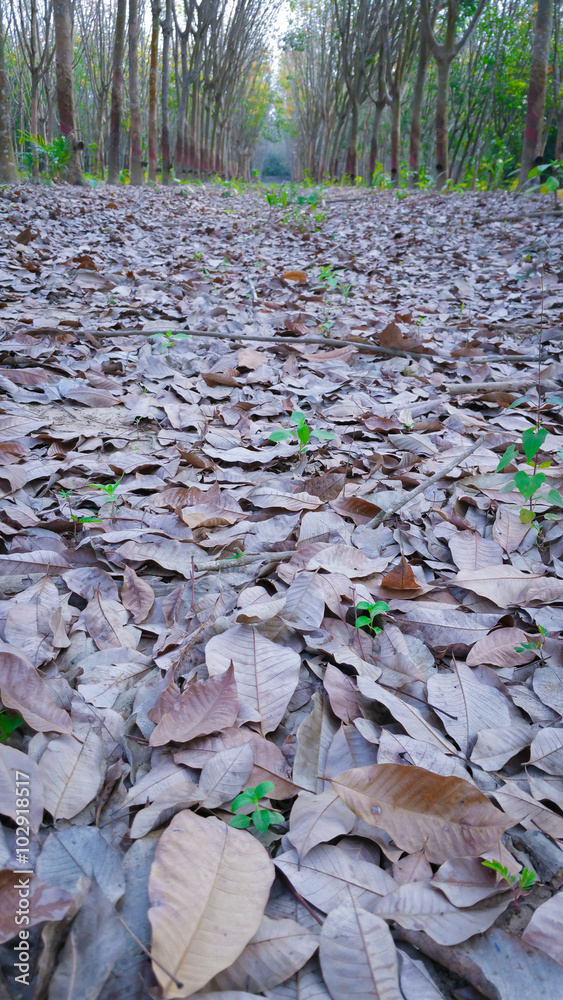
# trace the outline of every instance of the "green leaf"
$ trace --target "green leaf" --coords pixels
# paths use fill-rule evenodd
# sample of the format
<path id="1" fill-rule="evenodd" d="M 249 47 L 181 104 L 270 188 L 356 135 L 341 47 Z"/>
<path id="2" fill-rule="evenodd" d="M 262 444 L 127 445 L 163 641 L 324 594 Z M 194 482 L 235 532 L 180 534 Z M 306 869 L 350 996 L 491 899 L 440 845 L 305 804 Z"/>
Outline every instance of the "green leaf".
<path id="1" fill-rule="evenodd" d="M 231 811 L 235 812 L 243 806 L 255 804 L 257 800 L 254 788 L 250 788 L 237 795 L 231 804 Z"/>
<path id="2" fill-rule="evenodd" d="M 514 477 L 514 482 L 516 487 L 523 497 L 527 500 L 531 498 L 543 484 L 546 480 L 545 474 L 540 472 L 533 475 L 529 475 L 523 471 L 518 471 Z"/>
<path id="3" fill-rule="evenodd" d="M 292 423 L 296 424 L 296 425 L 300 426 L 306 422 L 306 416 L 303 412 L 299 411 L 293 411 L 290 418 Z"/>
<path id="4" fill-rule="evenodd" d="M 518 450 L 513 444 L 508 446 L 498 464 L 494 472 L 501 472 L 518 454 Z"/>
<path id="5" fill-rule="evenodd" d="M 305 423 L 301 423 L 297 428 L 297 435 L 299 440 L 303 446 L 306 446 L 310 438 L 310 431 L 308 425 Z"/>
<path id="6" fill-rule="evenodd" d="M 359 616 L 354 623 L 356 628 L 360 628 L 364 626 L 371 626 L 371 618 L 364 616 Z"/>
<path id="7" fill-rule="evenodd" d="M 549 193 L 558 190 L 559 186 L 558 182 L 556 178 L 552 176 L 545 179 L 547 180 L 541 186 L 542 193 Z"/>
<path id="8" fill-rule="evenodd" d="M 544 427 L 537 430 L 530 428 L 522 433 L 522 444 L 527 459 L 530 460 L 538 453 L 547 437 L 548 432 Z"/>
<path id="9" fill-rule="evenodd" d="M 258 784 L 254 790 L 255 794 L 255 800 L 258 800 L 266 796 L 275 789 L 275 785 L 270 781 L 265 781 Z"/>
<path id="10" fill-rule="evenodd" d="M 521 508 L 519 516 L 521 523 L 526 524 L 530 524 L 534 520 L 536 516 L 535 512 L 530 510 L 527 508 Z"/>
<path id="11" fill-rule="evenodd" d="M 327 440 L 331 440 L 336 439 L 337 435 L 331 432 L 325 430 L 319 429 L 315 429 L 311 431 L 311 436 L 315 437 L 319 439 Z"/>
<path id="12" fill-rule="evenodd" d="M 266 809 L 256 810 L 251 817 L 253 824 L 260 832 L 265 833 L 268 829 L 270 821 L 269 816 L 270 811 Z"/>
<path id="13" fill-rule="evenodd" d="M 371 610 L 372 606 L 373 605 L 369 602 L 365 601 L 361 601 L 356 604 L 356 609 L 359 610 Z"/>
<path id="14" fill-rule="evenodd" d="M 508 882 L 511 884 L 516 880 L 516 876 L 509 875 L 507 867 L 502 865 L 501 863 L 495 860 L 491 861 L 485 861 L 487 860 L 481 862 L 483 866 L 491 869 L 495 871 Z"/>
<path id="15" fill-rule="evenodd" d="M 251 821 L 250 817 L 243 815 L 238 816 L 234 816 L 231 820 L 229 825 L 236 828 L 241 829 L 245 829 L 249 826 Z"/>
<path id="16" fill-rule="evenodd" d="M 553 488 L 548 491 L 546 495 L 543 495 L 537 498 L 540 499 L 544 499 L 551 504 L 549 505 L 563 507 L 563 498 L 560 492 Z"/>
<path id="17" fill-rule="evenodd" d="M 272 810 L 268 810 L 269 824 L 277 823 L 281 823 L 285 822 L 285 817 L 279 812 Z"/>
<path id="18" fill-rule="evenodd" d="M 509 404 L 508 409 L 514 408 L 518 406 L 522 403 L 530 400 L 529 394 L 527 394 L 521 397 L 520 397 Z"/>
<path id="19" fill-rule="evenodd" d="M 536 167 L 533 167 L 528 173 L 526 178 L 531 179 L 537 176 L 539 172 L 537 165 Z"/>
<path id="20" fill-rule="evenodd" d="M 389 612 L 390 608 L 388 604 L 384 601 L 378 601 L 370 607 L 372 615 L 384 613 Z"/>
<path id="21" fill-rule="evenodd" d="M 2 741 L 11 735 L 11 734 L 15 729 L 24 724 L 24 719 L 17 713 L 11 716 L 7 715 L 3 710 L 0 713 L 0 741 Z"/>
<path id="22" fill-rule="evenodd" d="M 269 436 L 269 440 L 276 442 L 280 441 L 285 440 L 290 437 L 294 436 L 295 432 L 291 430 L 287 429 L 279 429 L 271 432 Z"/>
<path id="23" fill-rule="evenodd" d="M 555 394 L 551 394 L 546 398 L 546 403 L 554 405 L 563 406 L 563 398 Z"/>

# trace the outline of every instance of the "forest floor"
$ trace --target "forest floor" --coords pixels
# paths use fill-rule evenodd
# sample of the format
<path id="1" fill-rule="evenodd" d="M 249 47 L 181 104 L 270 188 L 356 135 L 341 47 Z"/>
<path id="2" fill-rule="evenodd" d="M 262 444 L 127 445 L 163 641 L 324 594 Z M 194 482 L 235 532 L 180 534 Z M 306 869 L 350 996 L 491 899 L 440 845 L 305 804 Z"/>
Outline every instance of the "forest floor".
<path id="1" fill-rule="evenodd" d="M 409 196 L 329 188 L 320 230 L 307 207 L 270 207 L 261 192 L 209 185 L 162 190 L 23 186 L 0 199 L 0 700 L 0 941 L 0 997 L 27 1000 L 130 1000 L 207 995 L 211 1000 L 342 1000 L 353 995 L 366 1000 L 561 1000 L 563 992 L 563 650 L 562 420 L 563 228 L 550 200 L 503 193 Z M 255 817 L 247 830 L 229 827 L 234 797 L 265 782 L 236 813 Z M 298 430 L 301 436 L 271 441 L 273 430 Z M 30 910 L 20 883 L 32 871 Z M 544 341 L 538 398 L 538 336 Z M 505 878 L 481 862 L 505 865 Z"/>

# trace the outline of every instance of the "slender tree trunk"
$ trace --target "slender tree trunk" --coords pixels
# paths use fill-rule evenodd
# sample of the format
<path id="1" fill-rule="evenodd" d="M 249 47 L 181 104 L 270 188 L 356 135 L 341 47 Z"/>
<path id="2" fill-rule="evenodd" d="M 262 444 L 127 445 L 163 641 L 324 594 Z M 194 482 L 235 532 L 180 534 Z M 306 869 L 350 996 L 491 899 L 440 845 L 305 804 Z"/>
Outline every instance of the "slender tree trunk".
<path id="1" fill-rule="evenodd" d="M 375 105 L 375 110 L 371 135 L 369 161 L 370 187 L 373 183 L 373 176 L 376 166 L 379 161 L 379 132 L 382 115 L 386 105 L 386 101 L 377 101 Z"/>
<path id="2" fill-rule="evenodd" d="M 421 27 L 419 55 L 413 93 L 411 109 L 411 121 L 409 147 L 409 166 L 410 170 L 409 187 L 414 188 L 419 178 L 421 138 L 421 118 L 424 96 L 425 83 L 430 54 L 428 43 Z"/>
<path id="3" fill-rule="evenodd" d="M 181 75 L 181 90 L 177 108 L 177 115 L 175 155 L 175 171 L 177 179 L 186 168 L 186 116 L 190 82 L 188 66 L 188 54 L 187 50 L 189 35 L 188 27 L 180 35 Z"/>
<path id="4" fill-rule="evenodd" d="M 158 86 L 158 52 L 159 30 L 160 0 L 152 0 L 151 8 L 152 12 L 152 19 L 150 55 L 149 90 L 148 139 L 148 158 L 149 162 L 148 171 L 149 180 L 156 184 L 157 178 L 157 108 Z"/>
<path id="5" fill-rule="evenodd" d="M 145 180 L 142 162 L 142 133 L 140 99 L 138 61 L 138 0 L 129 0 L 129 23 L 128 27 L 129 47 L 129 93 L 130 115 L 130 184 L 137 186 L 143 185 Z"/>
<path id="6" fill-rule="evenodd" d="M 553 9 L 553 0 L 538 0 L 528 93 L 526 123 L 522 150 L 519 186 L 524 185 L 535 158 L 540 152 L 546 92 L 549 56 L 551 40 Z"/>
<path id="7" fill-rule="evenodd" d="M 554 156 L 556 160 L 561 160 L 562 156 L 563 136 L 563 109 L 560 109 L 557 114 L 557 130 Z"/>
<path id="8" fill-rule="evenodd" d="M 448 87 L 451 62 L 447 57 L 437 62 L 438 72 L 435 127 L 436 135 L 436 187 L 439 191 L 444 187 L 447 181 L 449 168 L 448 136 Z"/>
<path id="9" fill-rule="evenodd" d="M 400 93 L 393 92 L 392 95 L 390 109 L 390 121 L 391 127 L 390 132 L 391 148 L 390 167 L 391 179 L 394 186 L 398 186 L 399 180 L 400 146 L 401 145 L 400 122 Z"/>
<path id="10" fill-rule="evenodd" d="M 97 163 L 97 174 L 103 182 L 105 176 L 104 155 L 104 129 L 105 107 L 107 99 L 107 92 L 102 90 L 99 96 L 98 121 Z"/>
<path id="11" fill-rule="evenodd" d="M 1 9 L 0 11 L 0 183 L 7 184 L 17 183 L 18 179 L 11 133 L 11 117 L 8 90 L 8 82 L 5 64 L 5 37 Z"/>
<path id="12" fill-rule="evenodd" d="M 359 111 L 357 103 L 351 101 L 350 114 L 350 127 L 347 151 L 345 172 L 349 174 L 351 180 L 353 183 L 357 175 L 358 157 L 358 135 Z"/>
<path id="13" fill-rule="evenodd" d="M 57 99 L 58 104 L 60 135 L 69 136 L 72 144 L 72 152 L 67 171 L 67 178 L 70 183 L 84 183 L 80 159 L 80 151 L 82 144 L 78 142 L 76 131 L 76 121 L 73 84 L 73 48 L 71 10 L 71 0 L 54 0 L 53 7 L 55 30 Z"/>
<path id="14" fill-rule="evenodd" d="M 38 91 L 39 87 L 38 70 L 35 66 L 31 71 L 30 102 L 30 133 L 35 136 L 38 134 Z M 34 182 L 38 182 L 39 178 L 39 157 L 35 155 L 33 161 L 33 178 Z"/>
<path id="15" fill-rule="evenodd" d="M 161 95 L 161 146 L 162 168 L 162 182 L 165 186 L 170 184 L 171 159 L 170 144 L 169 109 L 170 63 L 170 42 L 172 34 L 172 0 L 165 0 L 165 17 L 161 24 L 163 35 L 162 62 Z"/>
<path id="16" fill-rule="evenodd" d="M 125 24 L 127 0 L 118 0 L 116 18 L 114 43 L 112 63 L 112 77 L 110 123 L 108 149 L 108 175 L 107 180 L 109 184 L 115 184 L 119 182 L 120 174 L 120 164 L 119 159 L 122 107 L 123 75 L 122 68 L 124 51 Z"/>

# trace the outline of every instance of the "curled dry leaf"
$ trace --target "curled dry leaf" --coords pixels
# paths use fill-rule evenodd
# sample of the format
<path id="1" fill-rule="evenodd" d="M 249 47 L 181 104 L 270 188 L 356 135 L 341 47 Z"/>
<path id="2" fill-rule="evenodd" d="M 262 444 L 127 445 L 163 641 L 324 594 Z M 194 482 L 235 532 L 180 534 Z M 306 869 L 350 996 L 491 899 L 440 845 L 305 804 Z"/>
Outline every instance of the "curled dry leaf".
<path id="1" fill-rule="evenodd" d="M 234 962 L 259 928 L 274 875 L 273 863 L 263 847 L 247 831 L 235 830 L 211 816 L 205 819 L 187 810 L 176 815 L 159 841 L 149 880 L 150 911 L 149 918 L 152 928 L 152 955 L 160 964 L 153 963 L 153 970 L 166 998 L 189 996 Z"/>
<path id="2" fill-rule="evenodd" d="M 439 864 L 451 858 L 479 855 L 499 842 L 502 835 L 512 821 L 492 805 L 485 795 L 469 782 L 457 777 L 444 777 L 419 768 L 395 764 L 380 764 L 346 771 L 332 780 L 332 785 L 350 809 L 366 822 L 385 829 L 400 848 L 411 853 L 422 849 L 430 862 Z"/>
<path id="3" fill-rule="evenodd" d="M 139 624 L 146 618 L 154 604 L 155 596 L 153 589 L 147 582 L 137 575 L 131 567 L 126 566 L 124 570 L 123 585 L 121 591 L 121 601 L 123 605 L 131 614 L 135 623 Z"/>
<path id="4" fill-rule="evenodd" d="M 49 732 L 72 733 L 72 723 L 68 714 L 54 702 L 48 687 L 24 654 L 7 643 L 0 643 L 0 691 L 3 705 L 20 713 L 31 728 L 38 732 Z"/>
<path id="5" fill-rule="evenodd" d="M 233 667 L 231 665 L 224 673 L 205 681 L 192 680 L 186 686 L 173 705 L 172 709 L 164 713 L 150 736 L 150 745 L 161 746 L 173 741 L 186 742 L 213 732 L 218 732 L 234 724 L 238 715 L 239 702 Z"/>
<path id="6" fill-rule="evenodd" d="M 320 950 L 321 969 L 333 1000 L 348 1000 L 352 996 L 358 1000 L 402 1000 L 398 979 L 398 962 L 396 949 L 388 927 L 382 919 L 359 906 L 354 900 L 337 908 L 327 917 L 321 933 Z"/>

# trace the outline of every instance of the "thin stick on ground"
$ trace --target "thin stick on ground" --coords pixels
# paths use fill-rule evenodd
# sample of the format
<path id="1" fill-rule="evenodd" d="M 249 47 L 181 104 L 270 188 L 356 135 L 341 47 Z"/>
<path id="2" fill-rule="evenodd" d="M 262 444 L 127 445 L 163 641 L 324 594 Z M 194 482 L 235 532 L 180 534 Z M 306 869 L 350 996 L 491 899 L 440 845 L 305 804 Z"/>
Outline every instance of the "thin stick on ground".
<path id="1" fill-rule="evenodd" d="M 452 471 L 474 452 L 484 441 L 486 435 L 481 435 L 477 441 L 469 448 L 437 472 L 414 489 L 408 492 L 398 500 L 393 503 L 387 510 L 381 511 L 364 526 L 368 529 L 377 527 L 387 519 L 391 517 L 410 502 L 414 498 L 425 491 L 428 487 L 439 481 L 446 475 Z"/>

